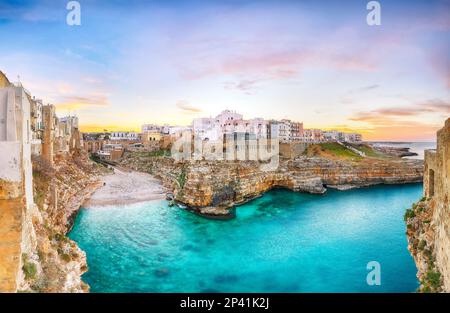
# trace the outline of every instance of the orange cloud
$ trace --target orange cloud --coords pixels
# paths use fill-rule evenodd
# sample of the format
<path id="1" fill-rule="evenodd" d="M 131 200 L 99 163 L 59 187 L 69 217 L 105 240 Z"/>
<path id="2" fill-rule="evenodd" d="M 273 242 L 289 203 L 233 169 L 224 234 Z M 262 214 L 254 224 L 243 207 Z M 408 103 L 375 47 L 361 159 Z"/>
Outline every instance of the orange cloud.
<path id="1" fill-rule="evenodd" d="M 383 125 L 390 124 L 393 122 L 401 123 L 401 119 L 398 119 L 405 116 L 418 116 L 425 113 L 438 113 L 450 115 L 450 103 L 439 99 L 431 99 L 429 100 L 412 106 L 406 107 L 401 107 L 383 108 L 366 112 L 360 112 L 349 118 L 350 120 L 355 121 L 367 122 L 372 124 L 379 125 Z M 410 124 L 410 121 L 403 121 L 409 124 Z"/>
<path id="2" fill-rule="evenodd" d="M 105 106 L 109 104 L 108 99 L 106 95 L 91 95 L 86 97 L 78 96 L 71 96 L 63 97 L 62 101 L 56 104 L 56 108 L 62 110 L 76 110 L 83 109 L 87 107 L 96 106 Z"/>
<path id="3" fill-rule="evenodd" d="M 202 110 L 191 105 L 186 101 L 182 100 L 181 100 L 177 102 L 176 106 L 180 109 L 185 113 L 198 113 L 202 111 Z"/>
<path id="4" fill-rule="evenodd" d="M 450 115 L 450 103 L 439 99 L 430 99 L 430 100 L 406 107 L 397 107 L 385 108 L 364 112 L 359 112 L 350 117 L 349 120 L 368 124 L 371 130 L 364 136 L 365 140 L 434 140 L 436 131 L 440 128 L 441 123 L 428 123 L 421 121 L 422 116 L 428 113 L 444 117 Z"/>

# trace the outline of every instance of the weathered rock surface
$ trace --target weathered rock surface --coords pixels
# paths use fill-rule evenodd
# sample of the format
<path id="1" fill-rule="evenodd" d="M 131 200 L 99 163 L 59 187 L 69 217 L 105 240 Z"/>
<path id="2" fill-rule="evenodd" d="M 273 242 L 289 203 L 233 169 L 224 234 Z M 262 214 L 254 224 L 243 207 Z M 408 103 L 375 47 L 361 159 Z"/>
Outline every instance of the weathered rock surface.
<path id="1" fill-rule="evenodd" d="M 86 155 L 66 155 L 56 157 L 54 166 L 50 167 L 41 159 L 33 159 L 33 171 L 34 199 L 36 209 L 30 221 L 36 240 L 36 248 L 22 256 L 24 260 L 23 271 L 23 278 L 18 285 L 18 291 L 39 292 L 86 292 L 90 289 L 81 279 L 81 275 L 87 271 L 86 255 L 77 245 L 74 241 L 70 240 L 66 235 L 72 226 L 74 218 L 80 206 L 91 193 L 97 188 L 99 183 L 98 176 L 101 172 L 98 166 L 89 161 Z"/>
<path id="2" fill-rule="evenodd" d="M 424 191 L 424 198 L 405 213 L 405 220 L 407 224 L 408 247 L 416 263 L 418 270 L 418 277 L 421 283 L 420 291 L 427 292 L 450 292 L 450 117 L 442 129 L 437 132 L 437 150 L 425 150 Z"/>
<path id="3" fill-rule="evenodd" d="M 175 162 L 172 158 L 150 157 L 146 158 L 129 152 L 120 163 L 130 168 L 151 173 L 160 178 L 166 186 L 174 190 L 176 200 L 194 208 L 223 206 L 228 207 L 248 201 L 275 187 L 282 187 L 295 191 L 321 194 L 326 191 L 326 186 L 331 185 L 335 187 L 359 187 L 383 183 L 387 184 L 421 182 L 423 173 L 423 162 L 419 160 L 384 159 L 365 159 L 358 161 L 342 161 L 316 157 L 301 157 L 294 160 L 282 161 L 276 171 L 261 171 L 261 163 L 254 161 L 207 161 Z"/>
<path id="4" fill-rule="evenodd" d="M 406 147 L 405 148 L 401 147 L 381 146 L 375 145 L 371 145 L 372 148 L 377 151 L 390 156 L 397 157 L 415 156 L 419 155 L 417 153 L 409 151 L 411 149 Z"/>

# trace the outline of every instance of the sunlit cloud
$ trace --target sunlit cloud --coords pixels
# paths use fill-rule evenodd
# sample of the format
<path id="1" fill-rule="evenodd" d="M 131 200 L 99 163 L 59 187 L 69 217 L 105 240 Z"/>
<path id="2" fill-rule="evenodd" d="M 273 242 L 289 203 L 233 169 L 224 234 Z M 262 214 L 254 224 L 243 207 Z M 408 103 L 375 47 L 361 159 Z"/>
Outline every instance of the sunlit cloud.
<path id="1" fill-rule="evenodd" d="M 398 117 L 403 117 L 418 116 L 425 113 L 436 113 L 444 115 L 450 115 L 450 102 L 447 102 L 440 99 L 431 99 L 412 106 L 398 107 L 382 108 L 365 112 L 360 112 L 356 113 L 353 117 L 350 117 L 350 120 L 355 121 L 359 121 L 368 122 L 374 124 L 386 124 L 394 122 L 393 118 Z M 399 124 L 399 121 L 395 122 Z"/>
<path id="2" fill-rule="evenodd" d="M 389 10 L 383 10 L 383 27 L 367 27 L 364 20 L 365 8 L 350 2 L 344 5 L 339 1 L 328 1 L 326 5 L 319 1 L 193 1 L 187 6 L 178 1 L 133 1 L 125 12 L 119 1 L 108 1 L 101 4 L 97 1 L 83 2 L 83 25 L 76 29 L 65 24 L 65 5 L 58 6 L 51 0 L 34 1 L 19 1 L 0 5 L 0 38 L 6 42 L 16 42 L 0 50 L 0 66 L 13 81 L 20 80 L 31 93 L 45 102 L 57 104 L 58 110 L 77 111 L 84 129 L 139 129 L 139 124 L 149 122 L 188 125 L 193 117 L 216 114 L 226 108 L 238 110 L 249 118 L 260 115 L 266 119 L 286 117 L 305 122 L 305 127 L 331 127 L 362 132 L 366 138 L 408 137 L 433 138 L 435 130 L 448 115 L 448 91 L 450 87 L 449 54 L 449 1 L 430 1 L 425 5 L 419 2 L 400 1 L 389 5 Z M 414 99 L 431 99 L 420 103 Z"/>
<path id="3" fill-rule="evenodd" d="M 187 113 L 190 114 L 194 113 L 198 113 L 202 111 L 201 109 L 190 105 L 188 101 L 181 100 L 176 103 L 176 106 L 183 111 L 183 113 Z"/>
<path id="4" fill-rule="evenodd" d="M 91 95 L 86 97 L 80 96 L 66 96 L 61 98 L 61 102 L 57 102 L 55 105 L 58 110 L 78 110 L 85 109 L 91 107 L 96 107 L 107 106 L 109 103 L 107 95 Z"/>

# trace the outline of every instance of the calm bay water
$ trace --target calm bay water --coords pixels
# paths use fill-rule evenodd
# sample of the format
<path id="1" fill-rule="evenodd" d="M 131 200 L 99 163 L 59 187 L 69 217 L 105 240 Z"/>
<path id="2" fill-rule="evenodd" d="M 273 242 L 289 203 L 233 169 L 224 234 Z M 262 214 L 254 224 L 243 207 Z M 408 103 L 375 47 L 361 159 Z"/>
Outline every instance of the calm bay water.
<path id="1" fill-rule="evenodd" d="M 324 195 L 315 195 L 296 193 L 285 190 L 273 190 L 262 197 L 238 208 L 236 220 L 220 221 L 207 220 L 177 208 L 167 206 L 166 201 L 154 201 L 123 206 L 82 209 L 69 236 L 78 243 L 87 254 L 89 270 L 82 278 L 91 286 L 91 292 L 413 292 L 418 286 L 415 263 L 407 250 L 403 212 L 422 196 L 422 184 L 408 185 L 381 186 L 345 191 L 330 190 Z M 368 261 L 378 261 L 381 266 L 381 286 L 368 286 L 366 282 Z"/>

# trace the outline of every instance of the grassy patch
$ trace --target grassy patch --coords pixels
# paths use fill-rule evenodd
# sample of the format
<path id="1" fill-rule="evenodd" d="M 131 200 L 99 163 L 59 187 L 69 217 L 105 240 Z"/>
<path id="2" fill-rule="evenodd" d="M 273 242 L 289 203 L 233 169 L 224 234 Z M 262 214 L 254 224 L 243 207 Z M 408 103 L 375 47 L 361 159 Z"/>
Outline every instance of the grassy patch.
<path id="1" fill-rule="evenodd" d="M 404 215 L 404 219 L 405 221 L 410 218 L 414 218 L 416 216 L 414 210 L 412 209 L 407 209 Z"/>
<path id="2" fill-rule="evenodd" d="M 366 156 L 371 157 L 379 158 L 383 156 L 383 155 L 379 153 L 370 147 L 371 146 L 365 145 L 352 145 L 354 148 L 364 153 Z"/>
<path id="3" fill-rule="evenodd" d="M 308 156 L 318 156 L 335 158 L 344 159 L 348 159 L 361 160 L 362 158 L 361 156 L 349 149 L 335 142 L 331 142 L 327 143 L 323 143 L 310 145 L 304 153 Z"/>
<path id="4" fill-rule="evenodd" d="M 181 190 L 182 188 L 183 190 L 186 180 L 186 172 L 184 168 L 183 168 L 182 172 L 180 174 L 177 179 L 178 184 Z"/>
<path id="5" fill-rule="evenodd" d="M 144 152 L 136 152 L 137 155 L 141 157 L 167 157 L 171 156 L 171 155 L 170 151 L 166 150 L 156 150 L 158 151 Z"/>
<path id="6" fill-rule="evenodd" d="M 423 250 L 426 246 L 426 242 L 425 240 L 421 240 L 419 243 L 418 248 L 419 250 Z"/>
<path id="7" fill-rule="evenodd" d="M 26 281 L 27 280 L 35 279 L 37 271 L 36 264 L 33 263 L 29 261 L 28 256 L 25 252 L 23 255 L 22 253 L 23 264 L 22 269 L 24 273 Z"/>

